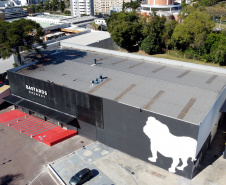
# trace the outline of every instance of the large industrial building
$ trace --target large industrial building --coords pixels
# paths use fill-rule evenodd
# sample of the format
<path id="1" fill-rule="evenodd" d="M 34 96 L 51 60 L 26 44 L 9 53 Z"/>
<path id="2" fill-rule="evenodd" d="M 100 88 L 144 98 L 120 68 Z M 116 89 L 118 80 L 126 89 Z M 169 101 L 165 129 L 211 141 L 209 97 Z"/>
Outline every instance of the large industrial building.
<path id="1" fill-rule="evenodd" d="M 80 134 L 103 143 L 135 157 L 172 172 L 190 179 L 193 177 L 196 168 L 203 156 L 215 134 L 219 124 L 226 124 L 224 117 L 226 109 L 224 104 L 226 97 L 226 69 L 211 67 L 158 58 L 125 53 L 121 52 L 66 43 L 62 43 L 59 51 L 51 55 L 51 51 L 45 51 L 45 55 L 49 59 L 33 65 L 9 70 L 8 75 L 12 94 L 4 99 L 14 105 L 17 109 L 44 119 L 68 129 L 75 129 Z"/>

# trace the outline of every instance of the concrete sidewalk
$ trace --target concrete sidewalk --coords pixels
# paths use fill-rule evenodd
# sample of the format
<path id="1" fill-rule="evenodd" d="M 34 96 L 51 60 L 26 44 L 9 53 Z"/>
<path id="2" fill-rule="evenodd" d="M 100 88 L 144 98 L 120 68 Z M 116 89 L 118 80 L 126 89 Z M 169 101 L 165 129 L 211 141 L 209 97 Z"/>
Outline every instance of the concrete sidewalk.
<path id="1" fill-rule="evenodd" d="M 213 164 L 207 167 L 203 170 L 195 177 L 191 180 L 185 178 L 174 174 L 155 166 L 128 155 L 116 150 L 112 149 L 104 155 L 100 157 L 100 155 L 95 153 L 95 148 L 100 148 L 95 145 L 99 144 L 101 143 L 96 142 L 87 147 L 84 150 L 83 148 L 63 158 L 53 162 L 51 164 L 60 177 L 65 180 L 65 184 L 67 184 L 71 176 L 78 171 L 86 167 L 99 172 L 94 178 L 93 180 L 86 183 L 91 185 L 96 184 L 100 185 L 103 184 L 109 185 L 113 184 L 128 185 L 183 185 L 226 185 L 226 161 L 222 156 L 217 159 Z M 106 148 L 110 148 L 102 144 Z M 66 167 L 62 167 L 62 165 L 66 165 Z M 100 181 L 97 181 L 99 177 Z"/>

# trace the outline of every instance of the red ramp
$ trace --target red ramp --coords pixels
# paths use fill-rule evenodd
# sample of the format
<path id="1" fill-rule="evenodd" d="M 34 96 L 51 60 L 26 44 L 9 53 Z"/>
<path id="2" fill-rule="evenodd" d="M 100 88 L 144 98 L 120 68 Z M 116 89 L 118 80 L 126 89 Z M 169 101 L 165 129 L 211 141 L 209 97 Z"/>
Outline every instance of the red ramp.
<path id="1" fill-rule="evenodd" d="M 43 141 L 46 145 L 52 146 L 67 139 L 76 135 L 77 135 L 77 132 L 74 130 L 65 130 L 58 126 L 59 127 L 56 127 L 40 134 L 34 136 L 33 139 L 39 140 L 40 142 L 40 136 L 42 137 Z M 44 136 L 46 137 L 43 137 Z"/>
<path id="2" fill-rule="evenodd" d="M 16 110 L 13 110 L 0 114 L 0 123 L 8 126 L 40 142 L 42 142 L 46 144 L 47 145 L 52 146 L 63 141 L 76 135 L 77 135 L 77 131 L 73 130 L 65 130 L 60 127 L 55 125 L 51 123 L 38 118 Z"/>
<path id="3" fill-rule="evenodd" d="M 26 115 L 27 115 L 27 114 L 17 110 L 13 110 L 0 114 L 0 123 L 2 123 L 17 119 Z"/>

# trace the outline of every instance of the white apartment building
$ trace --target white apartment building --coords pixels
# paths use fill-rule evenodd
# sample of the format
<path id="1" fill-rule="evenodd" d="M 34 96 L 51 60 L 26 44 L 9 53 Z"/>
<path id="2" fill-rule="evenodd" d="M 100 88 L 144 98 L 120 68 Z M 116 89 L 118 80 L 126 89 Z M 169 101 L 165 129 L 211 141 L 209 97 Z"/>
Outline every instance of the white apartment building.
<path id="1" fill-rule="evenodd" d="M 123 1 L 126 3 L 132 1 L 130 0 L 94 0 L 94 14 L 96 15 L 100 13 L 105 14 L 110 14 L 110 8 L 117 7 L 122 7 L 123 3 Z"/>
<path id="2" fill-rule="evenodd" d="M 84 14 L 87 15 L 91 15 L 91 0 L 70 0 L 71 12 L 71 16 L 76 17 L 80 17 Z"/>

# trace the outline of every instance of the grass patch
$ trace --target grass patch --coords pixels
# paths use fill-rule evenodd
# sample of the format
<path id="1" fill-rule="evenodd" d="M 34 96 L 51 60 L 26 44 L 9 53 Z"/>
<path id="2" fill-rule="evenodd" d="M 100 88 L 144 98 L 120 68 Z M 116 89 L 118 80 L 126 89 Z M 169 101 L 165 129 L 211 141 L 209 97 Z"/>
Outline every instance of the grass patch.
<path id="1" fill-rule="evenodd" d="M 226 24 L 221 24 L 221 28 L 222 30 L 226 30 Z M 220 23 L 219 25 L 219 23 L 215 23 L 215 28 L 219 28 Z"/>

